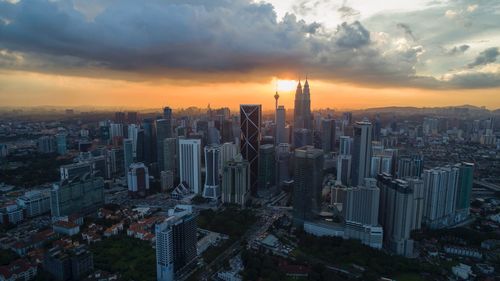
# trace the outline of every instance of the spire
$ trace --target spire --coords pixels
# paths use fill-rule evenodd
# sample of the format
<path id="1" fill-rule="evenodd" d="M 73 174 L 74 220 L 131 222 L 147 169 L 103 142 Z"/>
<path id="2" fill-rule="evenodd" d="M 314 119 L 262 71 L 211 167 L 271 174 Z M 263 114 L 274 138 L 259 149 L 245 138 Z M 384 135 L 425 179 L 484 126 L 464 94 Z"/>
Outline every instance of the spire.
<path id="1" fill-rule="evenodd" d="M 305 96 L 310 96 L 310 90 L 308 81 L 307 76 L 306 74 L 306 78 L 304 86 L 303 92 Z"/>
<path id="2" fill-rule="evenodd" d="M 296 99 L 297 97 L 297 96 L 302 95 L 302 86 L 300 80 L 299 80 L 296 91 Z"/>

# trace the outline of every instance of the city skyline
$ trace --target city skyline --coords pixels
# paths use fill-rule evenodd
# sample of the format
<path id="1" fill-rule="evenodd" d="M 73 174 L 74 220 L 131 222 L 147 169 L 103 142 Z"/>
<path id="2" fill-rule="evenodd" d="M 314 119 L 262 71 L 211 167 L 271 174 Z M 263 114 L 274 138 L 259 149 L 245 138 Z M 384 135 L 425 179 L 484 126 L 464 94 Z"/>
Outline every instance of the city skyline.
<path id="1" fill-rule="evenodd" d="M 208 3 L 193 1 L 151 1 L 147 3 L 115 1 L 88 1 L 2 0 L 0 5 L 0 103 L 4 106 L 112 106 L 149 108 L 161 103 L 177 108 L 211 105 L 215 107 L 228 106 L 235 109 L 240 103 L 260 103 L 265 109 L 272 108 L 274 92 L 278 84 L 281 104 L 288 108 L 293 108 L 293 89 L 287 87 L 308 77 L 314 86 L 311 90 L 315 96 L 310 106 L 314 109 L 323 107 L 350 109 L 386 106 L 453 106 L 467 104 L 495 109 L 499 108 L 500 66 L 498 62 L 500 39 L 500 27 L 494 20 L 499 4 L 492 0 L 470 1 L 386 1 L 381 5 L 359 1 L 291 1 L 271 0 L 267 2 L 241 1 L 215 1 Z M 40 35 L 37 30 L 52 30 Z M 433 23 L 424 20 L 433 17 Z M 250 28 L 255 21 L 261 23 Z"/>

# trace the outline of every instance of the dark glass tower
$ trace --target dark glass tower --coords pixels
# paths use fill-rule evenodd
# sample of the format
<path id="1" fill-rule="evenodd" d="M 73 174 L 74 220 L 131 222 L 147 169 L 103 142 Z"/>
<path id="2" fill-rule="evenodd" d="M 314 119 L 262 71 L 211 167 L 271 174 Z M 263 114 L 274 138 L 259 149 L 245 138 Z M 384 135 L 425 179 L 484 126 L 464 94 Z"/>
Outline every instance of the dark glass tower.
<path id="1" fill-rule="evenodd" d="M 240 105 L 240 121 L 241 135 L 240 150 L 243 157 L 245 159 L 249 162 L 250 168 L 251 194 L 256 195 L 258 184 L 259 160 L 259 151 L 261 136 L 260 131 L 262 115 L 261 105 L 248 104 L 246 105 Z"/>

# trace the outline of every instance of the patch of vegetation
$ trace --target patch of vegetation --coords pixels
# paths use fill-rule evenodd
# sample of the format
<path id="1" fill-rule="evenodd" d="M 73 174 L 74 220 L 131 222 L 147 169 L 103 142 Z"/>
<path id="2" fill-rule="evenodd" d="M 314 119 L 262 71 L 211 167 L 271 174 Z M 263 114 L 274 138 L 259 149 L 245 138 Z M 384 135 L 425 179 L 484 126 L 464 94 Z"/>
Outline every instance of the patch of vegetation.
<path id="1" fill-rule="evenodd" d="M 391 277 L 398 272 L 402 272 L 419 276 L 420 273 L 439 274 L 439 268 L 430 264 L 418 262 L 417 260 L 411 260 L 401 256 L 391 255 L 384 252 L 367 246 L 356 240 L 346 240 L 336 237 L 318 237 L 307 234 L 303 232 L 298 232 L 299 245 L 298 252 L 302 254 L 300 258 L 307 259 L 311 257 L 318 259 L 332 265 L 346 265 L 355 264 L 367 268 L 364 273 L 363 280 L 377 280 L 381 277 Z"/>
<path id="2" fill-rule="evenodd" d="M 148 242 L 124 236 L 116 236 L 104 240 L 91 246 L 91 250 L 93 254 L 94 264 L 95 268 L 113 272 L 118 272 L 122 275 L 122 280 L 156 280 L 156 263 L 155 252 L 150 243 Z"/>
<path id="3" fill-rule="evenodd" d="M 269 255 L 267 255 L 261 252 L 256 253 L 248 250 L 242 250 L 242 260 L 245 268 L 242 274 L 243 280 L 260 280 L 265 281 L 284 280 L 286 279 L 286 275 L 278 269 L 278 263 L 276 259 Z"/>
<path id="4" fill-rule="evenodd" d="M 61 165 L 71 163 L 71 161 L 67 159 L 60 159 L 57 154 L 40 154 L 36 153 L 23 156 L 9 157 L 8 161 L 22 162 L 27 165 L 12 170 L 0 169 L 0 182 L 20 187 L 30 187 L 56 181 L 60 178 L 59 169 Z"/>
<path id="5" fill-rule="evenodd" d="M 228 207 L 223 210 L 216 212 L 212 210 L 204 210 L 200 212 L 197 221 L 198 227 L 201 228 L 220 233 L 229 235 L 231 238 L 236 237 L 240 237 L 256 222 L 256 216 L 252 210 L 246 209 L 241 210 L 235 207 Z"/>
<path id="6" fill-rule="evenodd" d="M 0 266 L 7 265 L 19 258 L 19 256 L 14 252 L 10 250 L 0 249 Z"/>

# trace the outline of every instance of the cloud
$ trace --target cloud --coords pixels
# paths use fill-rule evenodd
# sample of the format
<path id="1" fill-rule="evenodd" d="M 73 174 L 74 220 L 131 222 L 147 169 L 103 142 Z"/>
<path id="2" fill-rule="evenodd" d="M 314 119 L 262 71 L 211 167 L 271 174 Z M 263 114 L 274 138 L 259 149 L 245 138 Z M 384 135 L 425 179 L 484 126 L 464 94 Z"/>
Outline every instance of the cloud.
<path id="1" fill-rule="evenodd" d="M 409 25 L 407 24 L 402 23 L 398 23 L 397 26 L 398 28 L 403 30 L 405 34 L 411 38 L 411 39 L 415 41 L 416 39 Z"/>
<path id="2" fill-rule="evenodd" d="M 465 52 L 470 49 L 470 46 L 466 44 L 464 44 L 459 46 L 454 46 L 454 47 L 447 50 L 445 50 L 445 54 L 452 56 L 454 55 L 466 53 Z"/>
<path id="3" fill-rule="evenodd" d="M 419 75 L 417 68 L 424 64 L 422 59 L 432 51 L 421 38 L 416 44 L 413 33 L 428 37 L 433 34 L 417 31 L 414 23 L 399 19 L 396 28 L 393 21 L 390 27 L 401 29 L 414 40 L 371 28 L 361 21 L 343 22 L 333 31 L 315 22 L 304 22 L 291 13 L 278 20 L 272 5 L 248 0 L 151 0 L 147 1 L 115 0 L 98 1 L 99 7 L 77 0 L 23 0 L 14 4 L 0 1 L 0 30 L 0 69 L 6 69 L 131 80 L 177 79 L 187 81 L 262 81 L 274 75 L 285 73 L 305 71 L 317 79 L 378 87 L 394 86 L 432 88 L 444 88 L 452 86 L 448 80 Z M 320 5 L 322 0 L 303 5 Z M 344 9 L 346 14 L 355 12 Z"/>
<path id="4" fill-rule="evenodd" d="M 340 15 L 341 19 L 345 21 L 358 20 L 360 16 L 360 12 L 351 7 L 345 5 L 345 1 L 344 3 L 341 7 L 337 9 L 337 11 Z"/>
<path id="5" fill-rule="evenodd" d="M 499 48 L 497 47 L 492 47 L 483 51 L 475 58 L 474 62 L 471 63 L 467 65 L 469 68 L 473 68 L 478 66 L 485 65 L 495 62 L 500 53 L 499 52 Z"/>

